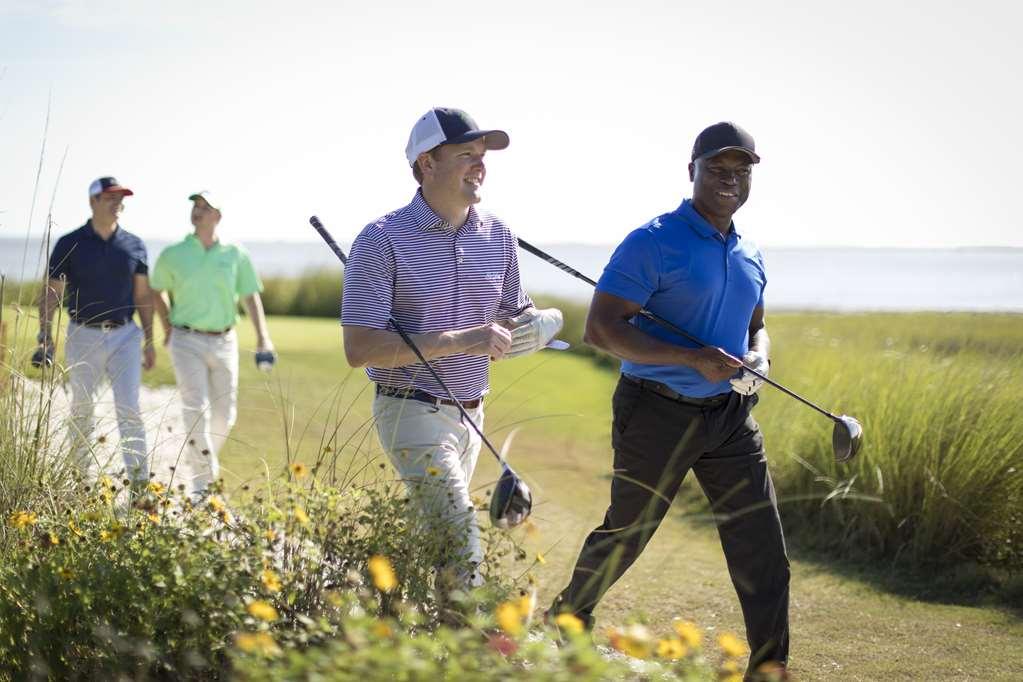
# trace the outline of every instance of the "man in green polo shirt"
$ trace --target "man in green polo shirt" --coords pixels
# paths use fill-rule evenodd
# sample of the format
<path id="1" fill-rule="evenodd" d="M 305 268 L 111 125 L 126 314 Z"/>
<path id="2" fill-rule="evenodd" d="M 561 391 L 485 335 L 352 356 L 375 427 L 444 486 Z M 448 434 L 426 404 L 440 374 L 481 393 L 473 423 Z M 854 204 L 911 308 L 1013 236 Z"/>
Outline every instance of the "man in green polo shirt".
<path id="1" fill-rule="evenodd" d="M 263 286 L 246 252 L 238 246 L 222 243 L 215 234 L 222 216 L 220 202 L 206 191 L 191 195 L 193 233 L 162 251 L 151 274 L 154 304 L 165 331 L 165 344 L 169 348 L 182 401 L 189 456 L 193 460 L 195 475 L 192 485 L 192 494 L 200 497 L 219 476 L 218 455 L 236 419 L 238 376 L 238 344 L 235 329 L 238 300 L 242 299 L 257 334 L 257 365 L 267 370 L 275 358 L 259 293 Z"/>

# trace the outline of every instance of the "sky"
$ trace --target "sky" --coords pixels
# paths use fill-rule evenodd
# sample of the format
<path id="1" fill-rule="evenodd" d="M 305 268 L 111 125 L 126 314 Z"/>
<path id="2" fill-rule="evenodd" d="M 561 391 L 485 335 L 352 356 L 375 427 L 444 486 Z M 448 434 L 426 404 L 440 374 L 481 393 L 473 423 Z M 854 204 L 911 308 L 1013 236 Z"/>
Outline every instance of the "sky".
<path id="1" fill-rule="evenodd" d="M 1020 186 L 1023 44 L 1014 33 L 1023 18 L 1019 2 L 689 2 L 685 0 L 457 2 L 311 2 L 99 0 L 0 0 L 0 238 L 42 233 L 49 211 L 58 234 L 75 228 L 88 218 L 87 185 L 97 176 L 112 174 L 137 193 L 127 201 L 122 225 L 148 239 L 175 239 L 190 231 L 188 194 L 213 189 L 225 203 L 222 231 L 229 239 L 314 241 L 307 217 L 317 213 L 340 240 L 349 241 L 372 219 L 408 203 L 416 187 L 403 153 L 412 124 L 433 105 L 463 108 L 484 128 L 501 128 L 510 134 L 510 148 L 488 154 L 482 206 L 502 217 L 520 236 L 542 243 L 612 244 L 650 218 L 675 208 L 691 190 L 686 166 L 696 133 L 718 120 L 734 120 L 753 134 L 763 162 L 755 168 L 751 198 L 735 218 L 739 229 L 762 246 L 958 247 L 1023 245 L 1023 230 L 1013 197 Z"/>

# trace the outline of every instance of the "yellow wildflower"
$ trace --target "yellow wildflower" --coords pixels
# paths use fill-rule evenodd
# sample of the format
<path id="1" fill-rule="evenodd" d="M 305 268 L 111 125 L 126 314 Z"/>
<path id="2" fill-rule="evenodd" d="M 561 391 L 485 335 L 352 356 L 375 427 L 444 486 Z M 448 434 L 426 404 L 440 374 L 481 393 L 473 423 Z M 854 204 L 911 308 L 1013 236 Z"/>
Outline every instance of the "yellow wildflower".
<path id="1" fill-rule="evenodd" d="M 103 475 L 98 481 L 100 486 L 108 490 L 112 490 L 114 485 L 112 480 L 109 476 Z"/>
<path id="2" fill-rule="evenodd" d="M 112 493 L 108 490 L 104 490 L 98 495 L 98 499 L 103 503 L 110 506 L 113 502 L 113 497 Z"/>
<path id="3" fill-rule="evenodd" d="M 68 522 L 68 528 L 75 536 L 79 537 L 83 537 L 79 527 L 73 519 Z"/>
<path id="4" fill-rule="evenodd" d="M 262 600 L 254 600 L 248 604 L 247 609 L 249 614 L 258 619 L 268 622 L 272 622 L 278 619 L 278 614 L 275 608 L 267 602 Z"/>
<path id="5" fill-rule="evenodd" d="M 264 656 L 269 657 L 280 655 L 282 651 L 270 634 L 265 632 L 257 632 L 255 633 L 237 633 L 235 637 L 235 644 L 241 650 L 247 653 L 253 653 Z"/>
<path id="6" fill-rule="evenodd" d="M 106 530 L 101 530 L 99 536 L 101 541 L 107 542 L 113 539 L 113 535 L 110 531 Z"/>
<path id="7" fill-rule="evenodd" d="M 261 572 L 261 582 L 266 590 L 272 593 L 279 592 L 281 589 L 281 581 L 279 576 L 274 571 L 266 569 Z"/>
<path id="8" fill-rule="evenodd" d="M 55 546 L 60 544 L 60 540 L 58 536 L 53 532 L 49 532 L 47 535 L 47 540 L 51 546 Z"/>
<path id="9" fill-rule="evenodd" d="M 263 534 L 264 539 L 265 539 L 269 542 L 273 542 L 277 539 L 277 535 L 276 531 L 269 527 Z"/>
<path id="10" fill-rule="evenodd" d="M 9 521 L 12 526 L 19 529 L 23 529 L 29 526 L 34 525 L 37 521 L 37 514 L 29 511 L 18 511 L 10 515 Z"/>
<path id="11" fill-rule="evenodd" d="M 700 647 L 703 637 L 701 632 L 697 626 L 691 622 L 676 620 L 673 624 L 673 628 L 680 639 L 687 647 L 694 648 Z"/>
<path id="12" fill-rule="evenodd" d="M 743 676 L 738 663 L 736 660 L 726 660 L 721 666 L 718 672 L 718 678 L 719 682 L 743 682 Z"/>
<path id="13" fill-rule="evenodd" d="M 608 634 L 612 647 L 626 655 L 641 659 L 649 658 L 653 652 L 653 640 L 647 628 L 639 624 L 633 624 L 623 630 L 611 629 Z"/>
<path id="14" fill-rule="evenodd" d="M 425 472 L 430 476 L 435 477 L 440 475 L 440 469 L 436 467 L 432 466 L 427 466 Z"/>
<path id="15" fill-rule="evenodd" d="M 739 658 L 746 655 L 747 651 L 747 646 L 732 633 L 724 632 L 718 636 L 717 641 L 720 648 L 725 655 L 734 658 Z"/>
<path id="16" fill-rule="evenodd" d="M 147 519 L 154 525 L 159 525 L 161 520 L 159 515 L 155 513 L 149 513 Z"/>
<path id="17" fill-rule="evenodd" d="M 392 566 L 388 559 L 380 555 L 374 555 L 368 560 L 367 565 L 375 586 L 382 592 L 389 592 L 397 587 L 398 582 Z"/>
<path id="18" fill-rule="evenodd" d="M 382 621 L 376 621 L 371 629 L 373 635 L 379 638 L 388 638 L 392 636 L 393 632 L 389 625 Z"/>
<path id="19" fill-rule="evenodd" d="M 659 639 L 656 649 L 656 653 L 659 658 L 671 660 L 676 660 L 685 657 L 687 653 L 687 649 L 684 643 L 678 638 Z"/>
<path id="20" fill-rule="evenodd" d="M 532 592 L 521 596 L 515 601 L 515 605 L 516 605 L 522 618 L 527 620 L 531 618 L 536 604 L 536 598 L 535 591 Z"/>
<path id="21" fill-rule="evenodd" d="M 538 552 L 536 555 L 536 560 L 539 564 L 544 565 L 548 562 L 547 561 L 543 554 Z"/>
<path id="22" fill-rule="evenodd" d="M 580 634 L 585 630 L 584 622 L 572 613 L 561 613 L 555 617 L 554 622 L 559 629 L 574 634 Z"/>
<path id="23" fill-rule="evenodd" d="M 503 602 L 496 608 L 495 617 L 498 625 L 507 635 L 516 636 L 523 630 L 521 612 L 519 607 L 514 602 Z"/>
<path id="24" fill-rule="evenodd" d="M 305 510 L 301 507 L 295 507 L 293 512 L 296 519 L 301 525 L 307 525 L 311 522 Z"/>
<path id="25" fill-rule="evenodd" d="M 152 493 L 156 495 L 161 495 L 165 492 L 166 488 L 162 483 L 155 481 L 151 481 L 147 486 L 147 490 Z"/>
<path id="26" fill-rule="evenodd" d="M 292 474 L 296 479 L 300 479 L 305 477 L 308 473 L 308 468 L 303 464 L 299 462 L 295 462 L 290 465 L 290 470 Z"/>
<path id="27" fill-rule="evenodd" d="M 219 514 L 226 511 L 226 507 L 222 499 L 217 496 L 210 496 L 207 502 L 209 509 Z"/>

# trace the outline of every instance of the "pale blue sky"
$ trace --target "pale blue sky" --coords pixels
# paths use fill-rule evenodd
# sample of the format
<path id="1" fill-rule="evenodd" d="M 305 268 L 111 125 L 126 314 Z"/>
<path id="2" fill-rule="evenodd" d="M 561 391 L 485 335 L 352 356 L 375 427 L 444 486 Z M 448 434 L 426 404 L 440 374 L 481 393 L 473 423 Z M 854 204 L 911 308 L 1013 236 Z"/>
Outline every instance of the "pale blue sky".
<path id="1" fill-rule="evenodd" d="M 736 218 L 743 231 L 765 246 L 824 245 L 895 246 L 1023 245 L 1023 234 L 1014 198 L 1020 187 L 1023 49 L 1014 33 L 1023 18 L 1019 3 L 861 2 L 534 2 L 204 2 L 0 0 L 0 237 L 25 235 L 49 98 L 53 106 L 32 232 L 41 231 L 65 148 L 68 155 L 53 207 L 58 232 L 68 231 L 87 218 L 86 185 L 98 175 L 112 174 L 135 189 L 122 223 L 144 237 L 170 239 L 189 231 L 187 194 L 206 187 L 226 197 L 224 233 L 240 240 L 313 240 L 306 218 L 316 212 L 345 241 L 371 219 L 407 202 L 416 187 L 402 155 L 410 127 L 431 105 L 464 107 L 484 127 L 502 127 L 512 136 L 510 149 L 489 155 L 483 205 L 504 217 L 519 234 L 534 241 L 612 243 L 655 214 L 672 209 L 690 190 L 685 166 L 695 133 L 716 120 L 733 119 L 754 134 L 764 162 L 756 169 L 751 199 Z"/>

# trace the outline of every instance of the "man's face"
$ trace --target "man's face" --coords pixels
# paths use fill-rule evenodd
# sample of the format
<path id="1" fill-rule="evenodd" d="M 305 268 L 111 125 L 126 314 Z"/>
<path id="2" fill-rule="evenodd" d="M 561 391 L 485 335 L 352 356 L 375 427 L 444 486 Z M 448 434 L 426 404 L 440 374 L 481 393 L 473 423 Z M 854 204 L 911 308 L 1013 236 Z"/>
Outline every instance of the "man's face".
<path id="1" fill-rule="evenodd" d="M 120 192 L 104 192 L 90 197 L 90 205 L 94 219 L 104 222 L 116 222 L 123 211 L 123 200 L 125 195 Z"/>
<path id="2" fill-rule="evenodd" d="M 753 161 L 745 152 L 729 150 L 712 157 L 698 160 L 689 165 L 690 179 L 694 182 L 693 197 L 694 204 L 703 212 L 716 217 L 729 218 L 746 202 L 750 192 Z"/>
<path id="3" fill-rule="evenodd" d="M 451 198 L 458 197 L 469 205 L 478 203 L 481 199 L 480 190 L 486 174 L 486 170 L 483 161 L 486 150 L 485 141 L 481 138 L 468 143 L 443 145 L 435 150 L 433 154 L 425 154 L 420 157 L 424 175 L 423 186 Z"/>
<path id="4" fill-rule="evenodd" d="M 211 229 L 219 223 L 221 215 L 217 209 L 212 208 L 204 198 L 199 197 L 194 200 L 191 212 L 191 221 L 193 226 L 197 228 Z"/>

